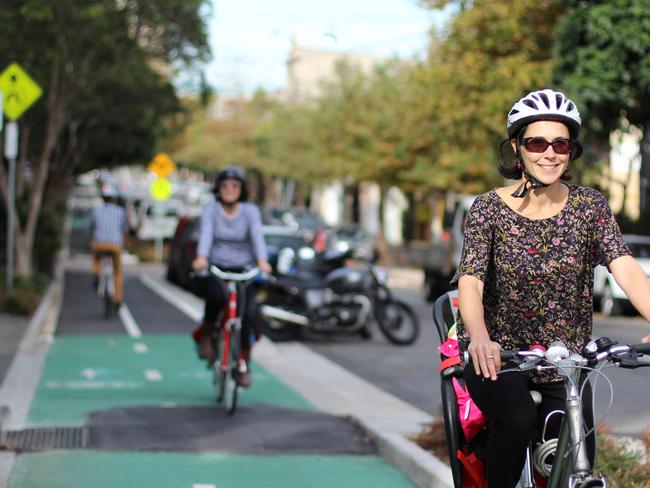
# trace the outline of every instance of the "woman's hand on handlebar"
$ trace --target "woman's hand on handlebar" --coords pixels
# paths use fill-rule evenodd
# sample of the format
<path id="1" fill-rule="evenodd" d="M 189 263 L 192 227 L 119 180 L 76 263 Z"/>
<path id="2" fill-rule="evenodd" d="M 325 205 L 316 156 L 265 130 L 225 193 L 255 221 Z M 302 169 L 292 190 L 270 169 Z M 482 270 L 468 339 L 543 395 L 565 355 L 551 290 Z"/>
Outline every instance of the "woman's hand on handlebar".
<path id="1" fill-rule="evenodd" d="M 501 368 L 500 345 L 487 338 L 473 338 L 468 347 L 468 351 L 472 359 L 473 366 L 477 375 L 481 375 L 492 380 L 497 380 L 497 374 Z"/>
<path id="2" fill-rule="evenodd" d="M 650 343 L 650 335 L 648 335 L 642 338 L 642 343 Z"/>
<path id="3" fill-rule="evenodd" d="M 192 265 L 192 269 L 195 271 L 199 271 L 204 270 L 208 268 L 208 261 L 206 257 L 204 256 L 198 256 L 193 260 Z"/>
<path id="4" fill-rule="evenodd" d="M 268 261 L 261 259 L 259 259 L 257 263 L 259 267 L 264 274 L 269 275 L 272 273 L 272 268 Z"/>

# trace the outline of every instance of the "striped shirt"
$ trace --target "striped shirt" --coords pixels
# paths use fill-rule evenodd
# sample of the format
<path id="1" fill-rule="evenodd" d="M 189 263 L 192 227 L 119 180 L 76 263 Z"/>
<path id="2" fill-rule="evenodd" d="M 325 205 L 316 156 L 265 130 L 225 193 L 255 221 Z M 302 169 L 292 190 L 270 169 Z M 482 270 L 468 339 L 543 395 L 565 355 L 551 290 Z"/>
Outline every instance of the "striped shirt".
<path id="1" fill-rule="evenodd" d="M 253 203 L 241 203 L 235 215 L 227 216 L 219 202 L 214 200 L 204 205 L 201 217 L 200 234 L 197 247 L 197 254 L 208 258 L 210 262 L 227 269 L 244 268 L 254 266 L 259 259 L 267 260 L 266 244 L 263 237 L 260 210 Z"/>
<path id="2" fill-rule="evenodd" d="M 128 229 L 125 213 L 123 208 L 117 205 L 111 203 L 107 203 L 102 207 L 94 208 L 92 212 L 90 229 L 93 242 L 100 242 L 123 245 L 124 237 Z"/>

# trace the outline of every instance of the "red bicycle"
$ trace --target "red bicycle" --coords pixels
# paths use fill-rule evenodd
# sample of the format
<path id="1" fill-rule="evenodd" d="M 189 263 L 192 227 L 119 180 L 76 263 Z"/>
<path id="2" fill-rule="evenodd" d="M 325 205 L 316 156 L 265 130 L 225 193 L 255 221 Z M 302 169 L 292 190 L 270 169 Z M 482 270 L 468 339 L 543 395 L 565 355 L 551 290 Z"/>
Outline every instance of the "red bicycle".
<path id="1" fill-rule="evenodd" d="M 240 335 L 242 324 L 242 318 L 245 307 L 244 299 L 245 295 L 244 291 L 247 286 L 251 284 L 261 271 L 257 266 L 241 273 L 231 272 L 223 270 L 212 264 L 207 271 L 220 279 L 226 284 L 228 294 L 227 305 L 223 312 L 217 332 L 214 336 L 216 359 L 213 364 L 214 383 L 216 387 L 216 398 L 219 403 L 225 402 L 225 406 L 230 416 L 236 411 L 239 386 L 238 381 L 239 375 L 246 373 L 248 367 L 241 354 Z"/>

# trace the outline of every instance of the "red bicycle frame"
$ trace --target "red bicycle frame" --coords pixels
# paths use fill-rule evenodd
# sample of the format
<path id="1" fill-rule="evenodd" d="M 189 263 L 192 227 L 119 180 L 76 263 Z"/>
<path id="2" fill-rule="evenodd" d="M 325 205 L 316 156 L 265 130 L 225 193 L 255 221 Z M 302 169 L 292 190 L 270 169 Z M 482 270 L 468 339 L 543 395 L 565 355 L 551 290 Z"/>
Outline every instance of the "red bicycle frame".
<path id="1" fill-rule="evenodd" d="M 230 334 L 233 333 L 233 327 L 237 328 L 236 326 L 241 319 L 238 315 L 238 302 L 237 283 L 228 280 L 227 284 L 229 293 L 228 296 L 228 304 L 221 321 L 220 332 L 223 336 L 223 350 L 220 356 L 220 371 L 225 372 L 228 370 L 230 358 Z M 238 352 L 237 367 L 240 372 L 242 367 L 241 348 Z"/>

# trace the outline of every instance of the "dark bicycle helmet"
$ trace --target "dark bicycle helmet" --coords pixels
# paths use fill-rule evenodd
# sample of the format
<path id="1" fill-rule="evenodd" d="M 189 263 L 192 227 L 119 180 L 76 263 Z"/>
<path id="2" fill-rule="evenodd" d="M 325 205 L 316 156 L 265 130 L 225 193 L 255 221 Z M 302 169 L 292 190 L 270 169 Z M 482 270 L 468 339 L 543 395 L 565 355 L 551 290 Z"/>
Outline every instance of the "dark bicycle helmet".
<path id="1" fill-rule="evenodd" d="M 579 134 L 581 125 L 581 118 L 578 110 L 575 104 L 562 93 L 549 89 L 545 89 L 540 91 L 533 91 L 522 98 L 515 103 L 508 114 L 507 123 L 508 135 L 510 139 L 517 137 L 523 128 L 535 121 L 542 120 L 550 120 L 562 122 L 568 126 L 571 138 L 577 138 Z"/>
<path id="2" fill-rule="evenodd" d="M 246 201 L 248 197 L 245 174 L 243 170 L 238 167 L 234 166 L 229 166 L 224 168 L 217 174 L 213 191 L 219 199 L 219 187 L 221 182 L 228 179 L 233 179 L 239 181 L 241 184 L 241 191 L 239 201 Z"/>

